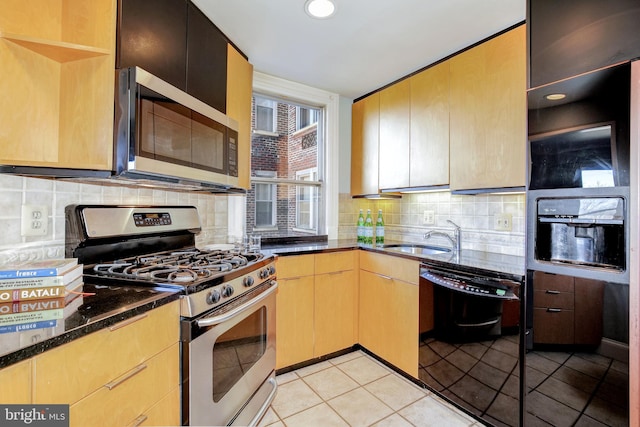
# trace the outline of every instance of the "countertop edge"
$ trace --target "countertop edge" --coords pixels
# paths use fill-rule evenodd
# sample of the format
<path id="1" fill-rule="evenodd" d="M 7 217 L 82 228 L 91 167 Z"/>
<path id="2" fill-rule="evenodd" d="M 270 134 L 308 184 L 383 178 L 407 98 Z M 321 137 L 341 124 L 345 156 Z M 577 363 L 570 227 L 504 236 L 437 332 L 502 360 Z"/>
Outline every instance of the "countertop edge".
<path id="1" fill-rule="evenodd" d="M 29 346 L 4 355 L 0 357 L 0 370 L 65 344 L 123 321 L 170 303 L 180 298 L 180 292 L 167 292 L 162 295 L 145 301 L 140 304 L 116 313 L 100 320 L 93 322 L 87 324 L 56 336 L 41 341 Z"/>
<path id="2" fill-rule="evenodd" d="M 417 261 L 422 263 L 443 266 L 457 269 L 468 272 L 482 274 L 497 275 L 502 278 L 523 282 L 525 277 L 524 258 L 513 255 L 499 254 L 494 254 L 498 256 L 505 256 L 517 258 L 522 258 L 523 266 L 521 272 L 505 272 L 476 266 L 460 264 L 459 262 L 451 262 L 451 255 L 441 256 L 423 256 L 395 251 L 371 245 L 366 245 L 350 242 L 330 241 L 327 243 L 286 246 L 267 248 L 265 251 L 271 254 L 284 257 L 289 256 L 316 254 L 353 250 L 360 250 L 398 257 Z M 483 253 L 480 252 L 462 249 L 462 253 Z"/>

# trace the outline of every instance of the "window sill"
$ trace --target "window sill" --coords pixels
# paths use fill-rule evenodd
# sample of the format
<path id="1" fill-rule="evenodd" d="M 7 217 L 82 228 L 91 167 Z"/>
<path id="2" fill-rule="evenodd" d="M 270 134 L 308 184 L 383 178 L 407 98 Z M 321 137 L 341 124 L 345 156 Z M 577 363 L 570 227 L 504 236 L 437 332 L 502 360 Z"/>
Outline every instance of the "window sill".
<path id="1" fill-rule="evenodd" d="M 317 230 L 309 229 L 297 228 L 293 228 L 292 231 L 297 232 L 309 234 L 313 234 L 313 235 L 317 234 Z"/>
<path id="2" fill-rule="evenodd" d="M 254 227 L 252 231 L 255 232 L 267 232 L 278 231 L 278 227 Z"/>
<path id="3" fill-rule="evenodd" d="M 274 137 L 278 137 L 281 135 L 277 134 L 279 133 L 273 132 L 262 130 L 253 130 L 253 134 L 258 135 Z"/>

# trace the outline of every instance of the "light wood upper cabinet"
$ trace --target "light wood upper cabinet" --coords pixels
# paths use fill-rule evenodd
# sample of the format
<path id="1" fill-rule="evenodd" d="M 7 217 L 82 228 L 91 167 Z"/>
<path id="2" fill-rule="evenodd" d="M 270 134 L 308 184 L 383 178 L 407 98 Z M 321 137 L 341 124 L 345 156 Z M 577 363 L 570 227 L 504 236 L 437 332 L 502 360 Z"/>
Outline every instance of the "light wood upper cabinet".
<path id="1" fill-rule="evenodd" d="M 0 165 L 33 166 L 110 170 L 112 162 L 116 8 L 116 0 L 35 0 L 31 1 L 5 0 L 0 17 L 0 121 Z"/>
<path id="2" fill-rule="evenodd" d="M 451 82 L 450 121 L 450 188 L 454 190 L 525 186 L 526 114 L 526 42 L 525 26 L 523 25 L 453 57 L 450 61 Z"/>
<path id="3" fill-rule="evenodd" d="M 379 121 L 379 94 L 377 92 L 354 103 L 352 107 L 352 131 L 351 172 L 351 195 L 377 194 L 379 189 L 378 182 L 378 171 Z"/>
<path id="4" fill-rule="evenodd" d="M 228 44 L 227 71 L 227 115 L 237 121 L 239 125 L 238 148 L 238 184 L 240 188 L 250 189 L 250 156 L 251 134 L 251 114 L 253 67 L 231 44 Z"/>
<path id="5" fill-rule="evenodd" d="M 447 185 L 449 181 L 449 62 L 445 61 L 416 74 L 409 78 L 411 93 L 410 122 L 410 129 L 409 186 L 413 187 Z"/>
<path id="6" fill-rule="evenodd" d="M 405 79 L 380 91 L 380 129 L 379 152 L 379 188 L 384 189 L 409 187 L 410 129 L 410 87 L 409 80 Z"/>

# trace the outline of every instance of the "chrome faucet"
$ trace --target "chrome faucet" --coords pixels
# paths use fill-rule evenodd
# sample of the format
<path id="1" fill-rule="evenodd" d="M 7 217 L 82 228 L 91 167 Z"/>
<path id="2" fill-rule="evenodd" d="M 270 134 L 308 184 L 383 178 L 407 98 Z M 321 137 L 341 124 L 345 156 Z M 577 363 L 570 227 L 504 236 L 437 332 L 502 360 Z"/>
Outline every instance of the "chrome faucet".
<path id="1" fill-rule="evenodd" d="M 459 253 L 461 249 L 461 227 L 456 224 L 450 220 L 446 221 L 454 226 L 453 238 L 449 233 L 433 230 L 428 232 L 423 235 L 425 240 L 435 236 L 443 237 L 450 241 L 455 252 Z"/>

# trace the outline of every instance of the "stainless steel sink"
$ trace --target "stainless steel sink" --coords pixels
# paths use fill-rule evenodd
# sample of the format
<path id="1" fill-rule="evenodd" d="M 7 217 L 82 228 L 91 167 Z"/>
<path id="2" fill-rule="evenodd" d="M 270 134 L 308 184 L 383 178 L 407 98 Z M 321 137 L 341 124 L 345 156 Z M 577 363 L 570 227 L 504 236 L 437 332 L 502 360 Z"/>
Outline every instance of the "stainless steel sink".
<path id="1" fill-rule="evenodd" d="M 386 244 L 382 246 L 384 249 L 416 255 L 435 255 L 440 254 L 447 253 L 451 252 L 451 249 L 447 248 L 432 246 L 417 244 Z"/>

